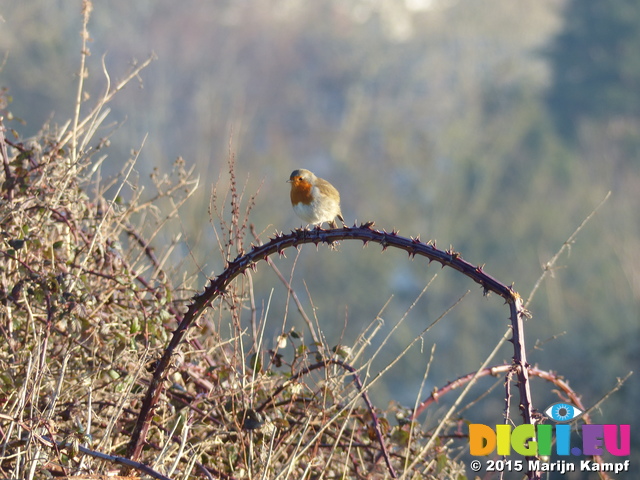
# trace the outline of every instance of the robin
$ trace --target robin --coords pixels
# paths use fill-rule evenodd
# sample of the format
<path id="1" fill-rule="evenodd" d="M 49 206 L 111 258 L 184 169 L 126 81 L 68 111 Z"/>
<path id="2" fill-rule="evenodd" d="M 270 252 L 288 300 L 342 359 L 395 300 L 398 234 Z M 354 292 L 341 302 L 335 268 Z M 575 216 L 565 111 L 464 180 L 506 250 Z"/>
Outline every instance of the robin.
<path id="1" fill-rule="evenodd" d="M 337 227 L 335 220 L 336 216 L 344 225 L 344 221 L 340 207 L 340 195 L 336 188 L 324 179 L 316 177 L 313 173 L 305 169 L 299 169 L 292 172 L 288 181 L 291 185 L 291 190 L 290 194 L 292 206 L 296 214 L 303 220 L 311 224 L 319 226 L 327 221 L 332 229 Z"/>

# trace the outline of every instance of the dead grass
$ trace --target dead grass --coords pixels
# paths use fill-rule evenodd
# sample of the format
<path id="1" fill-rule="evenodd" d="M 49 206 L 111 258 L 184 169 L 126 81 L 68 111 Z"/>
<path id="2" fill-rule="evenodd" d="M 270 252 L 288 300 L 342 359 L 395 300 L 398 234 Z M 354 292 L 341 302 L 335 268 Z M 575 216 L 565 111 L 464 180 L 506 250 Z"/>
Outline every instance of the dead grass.
<path id="1" fill-rule="evenodd" d="M 382 413 L 369 402 L 367 391 L 372 382 L 364 383 L 374 354 L 357 368 L 353 366 L 364 353 L 377 330 L 375 321 L 350 351 L 329 349 L 316 329 L 309 344 L 294 330 L 280 336 L 276 350 L 265 350 L 263 334 L 268 315 L 258 315 L 253 299 L 253 287 L 250 274 L 235 281 L 227 294 L 207 311 L 174 360 L 170 382 L 156 407 L 140 463 L 127 462 L 124 457 L 153 368 L 195 286 L 195 278 L 183 278 L 167 261 L 172 245 L 155 250 L 153 241 L 197 188 L 198 181 L 179 158 L 171 173 L 155 172 L 152 178 L 154 191 L 144 198 L 134 176 L 137 151 L 114 179 L 104 180 L 101 169 L 109 139 L 96 136 L 109 112 L 108 102 L 151 61 L 150 57 L 113 86 L 105 68 L 106 90 L 86 115 L 83 100 L 84 62 L 81 68 L 75 116 L 65 125 L 45 128 L 37 138 L 26 140 L 13 131 L 13 139 L 1 139 L 4 180 L 0 208 L 0 331 L 4 345 L 0 352 L 0 477 L 29 479 L 56 476 L 125 473 L 126 467 L 158 477 L 257 478 L 386 478 L 404 472 L 404 478 L 459 478 L 463 467 L 449 459 L 444 440 L 415 467 L 406 469 L 431 436 L 412 422 L 394 420 L 408 415 L 400 406 Z M 230 151 L 228 190 L 213 192 L 211 216 L 217 228 L 221 257 L 227 261 L 244 251 L 250 225 L 248 219 L 254 199 L 238 187 Z M 249 333 L 242 325 L 244 312 L 250 312 L 252 329 Z M 85 2 L 84 43 L 91 3 Z"/>
<path id="2" fill-rule="evenodd" d="M 188 300 L 182 292 L 192 290 L 194 278 L 176 287 L 170 282 L 175 276 L 156 255 L 148 240 L 174 215 L 198 184 L 179 160 L 170 176 L 156 176 L 153 199 L 143 203 L 131 181 L 134 156 L 114 183 L 99 184 L 100 150 L 88 142 L 74 163 L 60 133 L 48 133 L 30 142 L 10 141 L 0 218 L 3 240 L 0 280 L 0 328 L 5 346 L 0 352 L 0 398 L 2 442 L 0 473 L 7 478 L 40 478 L 48 474 L 65 475 L 118 472 L 154 364 L 175 326 L 173 321 Z M 227 295 L 209 310 L 175 360 L 169 385 L 155 411 L 142 459 L 155 473 L 179 479 L 197 475 L 218 478 L 388 478 L 391 470 L 408 473 L 407 478 L 456 478 L 462 467 L 447 458 L 447 448 L 441 444 L 410 472 L 404 470 L 429 439 L 429 435 L 410 422 L 393 425 L 386 417 L 402 411 L 379 412 L 369 401 L 366 390 L 379 376 L 365 385 L 359 379 L 376 354 L 359 369 L 351 366 L 365 352 L 377 330 L 375 323 L 349 351 L 333 351 L 322 343 L 305 344 L 302 335 L 292 330 L 280 337 L 277 350 L 265 350 L 263 335 L 267 314 L 254 318 L 252 333 L 242 327 L 244 311 L 256 317 L 250 277 L 236 280 Z M 242 251 L 252 197 L 241 207 L 243 195 L 237 187 L 230 158 L 231 189 L 214 204 L 219 226 L 220 254 L 227 258 Z M 170 197 L 172 208 L 162 216 L 156 203 Z M 108 187 L 117 192 L 111 199 L 105 197 Z M 230 204 L 227 214 L 220 206 Z"/>

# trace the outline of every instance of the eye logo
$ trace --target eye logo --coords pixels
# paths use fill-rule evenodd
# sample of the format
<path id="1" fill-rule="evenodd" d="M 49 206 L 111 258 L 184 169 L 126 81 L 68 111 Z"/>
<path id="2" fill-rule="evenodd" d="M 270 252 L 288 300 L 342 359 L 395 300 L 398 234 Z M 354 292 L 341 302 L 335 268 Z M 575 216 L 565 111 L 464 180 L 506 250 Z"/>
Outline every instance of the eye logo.
<path id="1" fill-rule="evenodd" d="M 544 412 L 549 418 L 558 423 L 562 423 L 569 422 L 579 417 L 583 412 L 575 406 L 565 403 L 560 402 L 552 405 L 548 407 L 546 411 Z"/>
<path id="2" fill-rule="evenodd" d="M 592 456 L 607 453 L 616 457 L 629 456 L 631 451 L 631 424 L 570 424 L 586 412 L 569 403 L 560 402 L 550 405 L 544 412 L 556 425 L 541 422 L 534 424 L 526 423 L 513 427 L 509 424 L 495 425 L 495 428 L 482 424 L 469 424 L 469 453 L 473 456 L 483 456 L 492 455 L 494 450 L 498 456 L 507 456 L 511 454 L 512 448 L 517 454 L 527 457 L 549 457 L 553 454 L 563 457 L 576 457 L 582 455 Z M 575 431 L 579 432 L 580 442 L 572 444 L 571 434 Z M 529 463 L 529 470 L 545 470 L 541 465 Z M 581 469 L 589 469 L 590 461 L 581 461 Z M 553 467 L 545 471 L 557 471 Z M 565 460 L 560 460 L 561 465 L 565 465 Z M 616 465 L 629 465 L 625 462 Z M 554 463 L 547 465 L 558 465 Z"/>

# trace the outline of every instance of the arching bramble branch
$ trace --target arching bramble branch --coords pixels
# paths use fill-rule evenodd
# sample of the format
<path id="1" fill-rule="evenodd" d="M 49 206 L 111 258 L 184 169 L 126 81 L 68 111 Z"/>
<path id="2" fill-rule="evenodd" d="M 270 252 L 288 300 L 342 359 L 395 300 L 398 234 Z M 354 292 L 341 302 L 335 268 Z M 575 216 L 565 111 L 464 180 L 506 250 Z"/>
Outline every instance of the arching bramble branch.
<path id="1" fill-rule="evenodd" d="M 250 268 L 255 269 L 258 262 L 276 253 L 281 254 L 288 248 L 310 243 L 331 245 L 338 241 L 361 240 L 365 245 L 370 242 L 380 244 L 384 250 L 390 247 L 406 251 L 410 257 L 421 256 L 458 271 L 483 287 L 485 293 L 492 292 L 502 297 L 509 306 L 513 334 L 511 341 L 514 346 L 514 367 L 517 372 L 521 414 L 525 423 L 532 423 L 532 403 L 528 377 L 528 367 L 524 343 L 523 320 L 526 315 L 520 296 L 510 287 L 500 282 L 484 272 L 481 266 L 475 266 L 464 260 L 459 253 L 450 249 L 445 251 L 437 249 L 434 242 L 423 243 L 419 238 L 408 238 L 398 235 L 396 231 L 388 232 L 372 229 L 373 222 L 357 226 L 325 230 L 318 228 L 310 230 L 299 229 L 287 234 L 279 234 L 263 245 L 253 247 L 248 253 L 241 255 L 231 262 L 220 275 L 212 279 L 204 291 L 194 297 L 185 314 L 176 318 L 178 326 L 156 367 L 141 408 L 128 448 L 128 456 L 133 460 L 137 460 L 142 450 L 150 423 L 153 411 L 157 404 L 170 369 L 172 357 L 181 343 L 187 331 L 216 297 L 224 295 L 227 287 L 236 277 Z"/>

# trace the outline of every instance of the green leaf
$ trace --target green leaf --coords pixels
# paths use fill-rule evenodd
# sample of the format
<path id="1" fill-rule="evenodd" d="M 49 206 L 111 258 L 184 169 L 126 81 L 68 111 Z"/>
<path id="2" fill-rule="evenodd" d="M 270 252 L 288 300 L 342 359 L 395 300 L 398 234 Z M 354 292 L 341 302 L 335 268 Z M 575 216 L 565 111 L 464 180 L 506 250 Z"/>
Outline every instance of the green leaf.
<path id="1" fill-rule="evenodd" d="M 250 368 L 255 371 L 260 371 L 262 368 L 262 361 L 261 356 L 255 353 L 249 357 L 249 368 Z"/>

